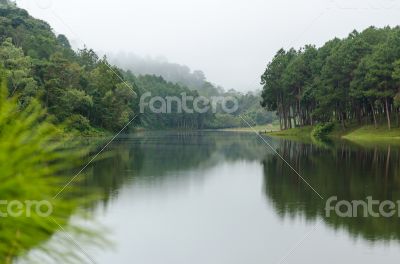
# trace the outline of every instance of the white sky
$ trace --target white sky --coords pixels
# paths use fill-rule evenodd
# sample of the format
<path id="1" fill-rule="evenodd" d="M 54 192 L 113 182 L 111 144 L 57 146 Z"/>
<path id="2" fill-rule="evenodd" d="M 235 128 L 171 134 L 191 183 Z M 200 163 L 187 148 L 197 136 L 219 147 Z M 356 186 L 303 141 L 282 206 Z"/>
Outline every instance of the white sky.
<path id="1" fill-rule="evenodd" d="M 187 65 L 191 68 L 203 70 L 210 81 L 220 85 L 227 89 L 232 88 L 242 91 L 252 90 L 259 88 L 260 76 L 268 62 L 279 48 L 298 47 L 308 44 L 320 45 L 336 36 L 344 37 L 354 29 L 361 30 L 371 25 L 381 27 L 387 25 L 395 26 L 400 23 L 400 0 L 108 0 L 16 0 L 19 6 L 26 9 L 35 17 L 45 20 L 54 28 L 55 32 L 64 34 L 76 45 L 85 43 L 89 47 L 99 51 L 116 53 L 120 51 L 131 52 L 143 56 L 165 56 L 169 61 Z"/>

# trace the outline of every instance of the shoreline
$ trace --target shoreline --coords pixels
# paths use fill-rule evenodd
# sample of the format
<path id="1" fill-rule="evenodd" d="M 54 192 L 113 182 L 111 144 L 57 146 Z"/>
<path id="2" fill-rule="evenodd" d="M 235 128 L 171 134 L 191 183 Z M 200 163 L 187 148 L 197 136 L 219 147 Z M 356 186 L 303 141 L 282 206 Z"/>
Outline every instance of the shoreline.
<path id="1" fill-rule="evenodd" d="M 358 126 L 350 126 L 344 130 L 336 124 L 335 128 L 329 133 L 326 136 L 327 139 L 341 139 L 358 142 L 359 141 L 369 142 L 396 141 L 396 143 L 400 143 L 400 128 L 398 127 L 392 128 L 391 130 L 387 129 L 384 125 L 381 125 L 376 128 L 372 125 Z M 293 138 L 297 139 L 306 138 L 308 139 L 313 138 L 312 133 L 314 126 L 306 126 L 308 127 L 295 128 L 265 133 L 270 136 L 276 137 L 289 138 Z"/>

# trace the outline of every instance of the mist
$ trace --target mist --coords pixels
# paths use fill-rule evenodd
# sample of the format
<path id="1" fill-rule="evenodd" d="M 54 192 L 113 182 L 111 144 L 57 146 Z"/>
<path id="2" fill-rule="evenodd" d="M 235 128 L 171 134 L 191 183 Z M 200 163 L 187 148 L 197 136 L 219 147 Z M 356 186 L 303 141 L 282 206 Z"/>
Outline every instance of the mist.
<path id="1" fill-rule="evenodd" d="M 167 58 L 162 56 L 154 57 L 149 56 L 143 57 L 133 53 L 118 52 L 120 53 L 110 53 L 104 54 L 110 62 L 120 68 L 128 70 L 137 75 L 154 75 L 163 77 L 167 81 L 180 84 L 194 90 L 204 89 L 208 81 L 203 71 L 199 70 L 192 70 L 187 66 L 169 62 Z M 221 86 L 219 90 L 224 90 Z"/>
<path id="2" fill-rule="evenodd" d="M 227 89 L 233 88 L 242 91 L 260 89 L 260 76 L 278 49 L 293 47 L 298 48 L 310 43 L 318 46 L 335 37 L 342 38 L 355 29 L 360 31 L 372 25 L 379 27 L 398 24 L 399 0 L 371 0 L 367 1 L 351 0 L 307 0 L 303 1 L 275 0 L 239 0 L 235 1 L 221 0 L 135 0 L 131 1 L 123 0 L 106 1 L 102 0 L 68 1 L 44 0 L 17 0 L 18 6 L 26 9 L 34 16 L 49 22 L 55 32 L 64 34 L 68 37 L 75 48 L 86 46 L 102 53 L 113 54 L 135 54 L 139 57 L 165 58 L 169 62 L 188 66 L 193 70 L 201 70 L 208 80 Z"/>

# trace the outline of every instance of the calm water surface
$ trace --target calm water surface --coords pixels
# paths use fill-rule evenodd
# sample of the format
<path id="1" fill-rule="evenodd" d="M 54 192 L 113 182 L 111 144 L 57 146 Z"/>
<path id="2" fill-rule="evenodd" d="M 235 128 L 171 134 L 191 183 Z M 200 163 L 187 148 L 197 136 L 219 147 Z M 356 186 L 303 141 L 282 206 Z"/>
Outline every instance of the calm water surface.
<path id="1" fill-rule="evenodd" d="M 93 176 L 87 183 L 88 187 L 101 187 L 105 198 L 94 207 L 95 219 L 109 229 L 108 235 L 114 242 L 114 249 L 89 252 L 99 264 L 120 263 L 163 264 L 212 264 L 311 263 L 385 263 L 398 261 L 400 257 L 400 218 L 325 218 L 324 203 L 257 135 L 250 133 L 208 132 L 160 132 L 139 134 L 121 139 L 112 145 L 110 156 L 92 166 Z M 340 199 L 363 200 L 368 196 L 381 200 L 400 200 L 400 177 L 399 148 L 394 146 L 359 145 L 347 142 L 305 143 L 267 138 L 273 147 L 325 198 L 335 195 Z"/>

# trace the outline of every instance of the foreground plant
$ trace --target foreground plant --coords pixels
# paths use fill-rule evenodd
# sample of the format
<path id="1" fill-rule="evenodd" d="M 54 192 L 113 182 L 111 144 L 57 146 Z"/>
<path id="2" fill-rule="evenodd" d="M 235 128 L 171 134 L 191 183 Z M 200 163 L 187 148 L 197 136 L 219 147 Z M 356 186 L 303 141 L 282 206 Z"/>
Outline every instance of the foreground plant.
<path id="1" fill-rule="evenodd" d="M 52 199 L 68 181 L 68 174 L 76 164 L 77 158 L 82 154 L 75 148 L 71 142 L 59 137 L 60 129 L 52 125 L 40 104 L 34 101 L 22 109 L 18 104 L 16 98 L 9 98 L 7 90 L 6 77 L 3 73 L 0 79 L 0 214 L 0 263 L 13 263 L 20 257 L 26 255 L 29 250 L 35 248 L 44 259 L 60 260 L 64 263 L 81 263 L 81 253 L 76 253 L 76 248 L 66 248 L 61 245 L 69 247 L 74 243 L 68 235 L 59 241 L 58 251 L 49 251 L 44 244 L 56 231 L 73 232 L 87 236 L 93 234 L 85 229 L 71 228 L 69 222 L 71 217 L 83 203 L 83 198 L 74 198 L 78 192 L 76 187 L 65 189 L 57 199 Z"/>

